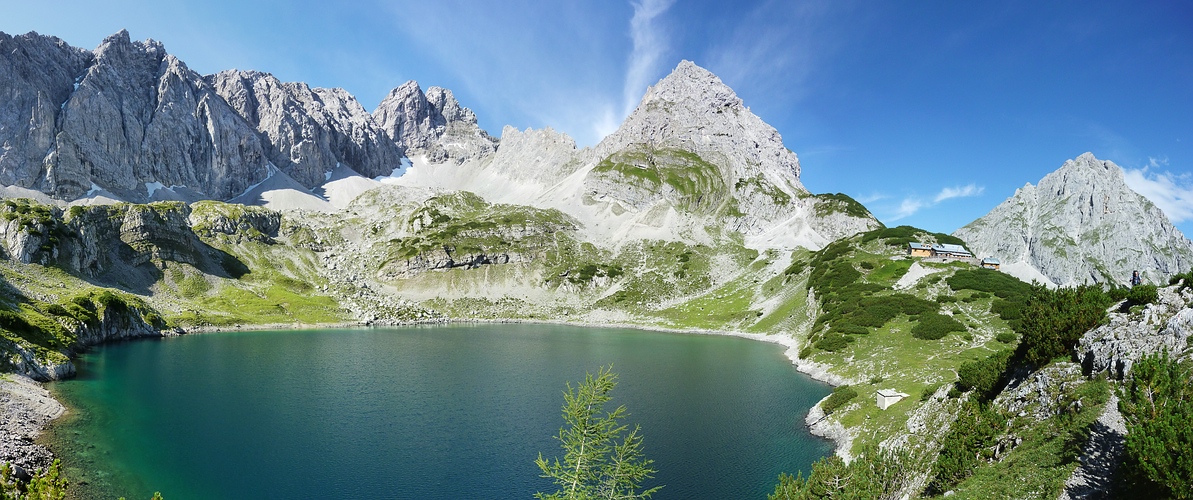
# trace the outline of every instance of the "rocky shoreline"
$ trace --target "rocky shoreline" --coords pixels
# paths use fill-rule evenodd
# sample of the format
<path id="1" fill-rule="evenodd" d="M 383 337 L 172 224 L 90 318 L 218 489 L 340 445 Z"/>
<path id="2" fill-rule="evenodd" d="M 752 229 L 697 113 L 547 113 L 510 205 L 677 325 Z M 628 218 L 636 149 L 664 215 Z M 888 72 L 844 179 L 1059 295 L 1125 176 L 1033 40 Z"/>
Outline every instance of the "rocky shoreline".
<path id="1" fill-rule="evenodd" d="M 7 462 L 20 467 L 27 471 L 34 471 L 46 468 L 52 463 L 53 455 L 49 450 L 35 441 L 48 423 L 64 414 L 67 409 L 58 401 L 37 381 L 19 374 L 3 374 L 0 378 L 0 462 Z"/>

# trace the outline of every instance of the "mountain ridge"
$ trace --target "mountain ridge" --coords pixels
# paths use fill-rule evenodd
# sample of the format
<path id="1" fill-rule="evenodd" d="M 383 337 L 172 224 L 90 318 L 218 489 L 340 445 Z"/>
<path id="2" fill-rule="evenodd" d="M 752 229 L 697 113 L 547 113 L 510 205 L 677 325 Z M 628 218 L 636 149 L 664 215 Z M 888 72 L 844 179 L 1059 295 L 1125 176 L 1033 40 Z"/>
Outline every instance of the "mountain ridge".
<path id="1" fill-rule="evenodd" d="M 58 39 L 32 34 L 2 39 L 17 49 L 0 55 L 3 64 L 33 74 L 0 82 L 0 91 L 12 92 L 39 111 L 27 128 L 20 113 L 2 113 L 10 136 L 28 128 L 21 152 L 0 158 L 0 178 L 69 203 L 211 199 L 329 211 L 347 202 L 328 203 L 324 195 L 345 193 L 322 186 L 335 175 L 339 181 L 358 173 L 352 192 L 372 186 L 371 178 L 404 185 L 476 192 L 490 201 L 559 209 L 581 218 L 593 242 L 657 238 L 713 242 L 721 228 L 744 235 L 752 248 L 818 248 L 839 237 L 878 227 L 873 215 L 822 217 L 833 204 L 814 197 L 801 184 L 799 158 L 784 147 L 777 131 L 748 110 L 738 96 L 715 75 L 687 60 L 650 88 L 620 127 L 594 147 L 578 149 L 571 137 L 548 129 L 520 131 L 507 127 L 498 140 L 479 127 L 475 113 L 460 104 L 450 90 L 409 81 L 393 89 L 371 113 L 342 88 L 313 88 L 301 82 L 283 82 L 267 72 L 234 70 L 199 76 L 156 40 L 135 41 L 123 29 L 104 39 L 94 51 L 73 48 Z M 64 100 L 58 108 L 44 106 L 43 94 Z M 41 55 L 57 64 L 31 64 Z M 41 158 L 28 150 L 44 150 Z"/>

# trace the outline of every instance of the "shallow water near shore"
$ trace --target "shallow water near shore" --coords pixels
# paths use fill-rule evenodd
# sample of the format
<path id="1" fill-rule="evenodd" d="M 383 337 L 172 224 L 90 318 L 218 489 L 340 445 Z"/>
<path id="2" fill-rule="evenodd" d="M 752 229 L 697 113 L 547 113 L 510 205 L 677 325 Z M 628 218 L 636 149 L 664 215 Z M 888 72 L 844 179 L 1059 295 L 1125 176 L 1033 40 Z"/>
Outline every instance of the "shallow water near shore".
<path id="1" fill-rule="evenodd" d="M 555 491 L 533 463 L 538 454 L 563 457 L 557 441 L 564 385 L 611 363 L 619 377 L 613 403 L 627 406 L 630 426 L 641 425 L 645 452 L 659 472 L 647 485 L 665 484 L 655 499 L 766 498 L 781 472 L 807 471 L 813 461 L 832 452 L 832 443 L 810 435 L 802 423 L 808 408 L 831 390 L 797 372 L 778 345 L 730 337 L 552 325 L 497 324 L 489 325 L 263 332 L 233 332 L 101 345 L 80 357 L 78 379 L 50 384 L 50 390 L 72 410 L 46 433 L 46 442 L 65 462 L 77 498 L 146 498 L 160 490 L 168 500 L 260 498 L 531 498 L 536 491 Z"/>

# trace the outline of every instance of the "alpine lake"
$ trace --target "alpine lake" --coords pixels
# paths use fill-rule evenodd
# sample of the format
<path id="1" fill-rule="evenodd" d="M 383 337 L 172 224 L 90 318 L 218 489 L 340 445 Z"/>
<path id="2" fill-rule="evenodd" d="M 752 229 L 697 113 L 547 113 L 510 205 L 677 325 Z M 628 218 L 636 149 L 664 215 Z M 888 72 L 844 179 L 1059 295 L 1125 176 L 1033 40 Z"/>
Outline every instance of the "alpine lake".
<path id="1" fill-rule="evenodd" d="M 658 471 L 644 486 L 664 485 L 654 499 L 758 499 L 772 492 L 780 472 L 807 472 L 814 461 L 833 452 L 832 443 L 810 435 L 803 423 L 807 410 L 831 389 L 797 372 L 780 345 L 724 336 L 533 324 L 487 324 L 483 325 L 292 331 L 243 331 L 111 343 L 91 349 L 77 360 L 78 378 L 48 385 L 70 410 L 41 438 L 63 460 L 74 497 L 146 499 L 159 490 L 167 500 L 212 499 L 400 498 L 405 499 L 514 499 L 557 490 L 535 465 L 536 457 L 564 457 L 556 437 L 562 425 L 563 390 L 610 364 L 619 381 L 607 411 L 625 404 L 629 429 L 640 424 L 645 455 Z"/>

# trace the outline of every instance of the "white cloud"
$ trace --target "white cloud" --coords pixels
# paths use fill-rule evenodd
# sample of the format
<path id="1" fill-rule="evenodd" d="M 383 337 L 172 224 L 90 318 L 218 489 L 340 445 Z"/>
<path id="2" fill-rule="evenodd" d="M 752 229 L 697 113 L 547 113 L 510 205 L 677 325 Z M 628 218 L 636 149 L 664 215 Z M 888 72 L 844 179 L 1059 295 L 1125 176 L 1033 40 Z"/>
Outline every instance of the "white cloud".
<path id="1" fill-rule="evenodd" d="M 613 106 L 605 106 L 600 114 L 598 119 L 592 123 L 592 132 L 596 140 L 591 142 L 594 143 L 615 132 L 620 125 L 620 121 L 625 118 L 623 116 L 619 117 L 614 110 Z"/>
<path id="2" fill-rule="evenodd" d="M 864 205 L 877 201 L 888 198 L 888 196 L 881 193 L 875 192 L 868 195 L 855 198 L 855 200 Z"/>
<path id="3" fill-rule="evenodd" d="M 971 184 L 959 187 L 946 187 L 941 190 L 934 199 L 934 204 L 950 199 L 955 198 L 977 196 L 984 192 L 984 188 L 971 183 Z"/>
<path id="4" fill-rule="evenodd" d="M 670 8 L 675 0 L 643 0 L 639 2 L 631 2 L 634 14 L 630 22 L 630 31 L 633 45 L 624 82 L 623 97 L 623 116 L 628 116 L 636 106 L 645 90 L 654 77 L 660 60 L 668 48 L 669 44 L 665 31 L 654 21 Z"/>
<path id="5" fill-rule="evenodd" d="M 895 215 L 889 220 L 894 221 L 902 219 L 917 213 L 921 209 L 929 205 L 919 198 L 910 197 L 904 199 L 896 211 Z"/>
<path id="6" fill-rule="evenodd" d="M 1147 198 L 1163 211 L 1174 224 L 1193 219 L 1193 178 L 1188 174 L 1177 175 L 1168 171 L 1156 172 L 1151 169 L 1164 167 L 1168 165 L 1167 158 L 1149 158 L 1149 164 L 1141 169 L 1124 169 L 1124 180 L 1131 189 Z"/>
<path id="7" fill-rule="evenodd" d="M 972 183 L 964 186 L 950 187 L 943 188 L 931 201 L 922 199 L 916 196 L 911 196 L 904 198 L 898 207 L 894 209 L 894 215 L 889 218 L 890 221 L 896 221 L 911 216 L 923 209 L 930 208 L 950 199 L 977 196 L 981 195 L 984 191 L 984 187 Z"/>

